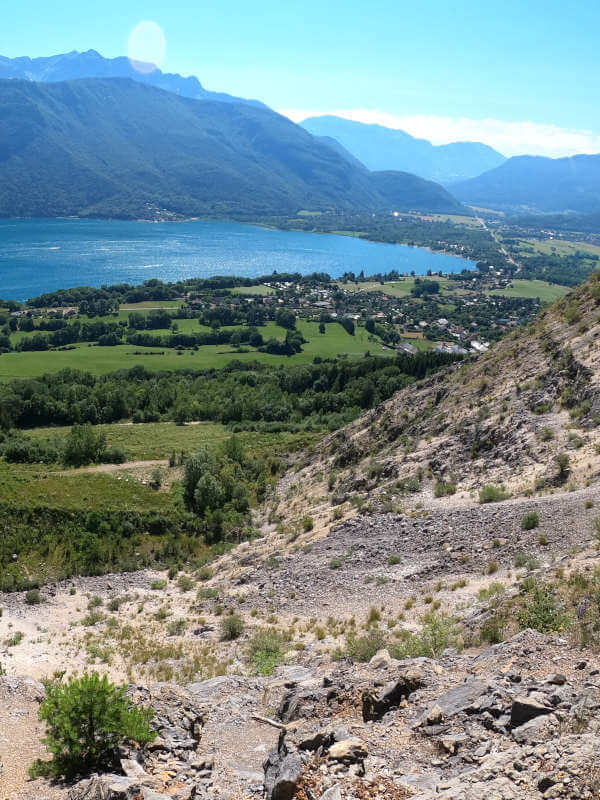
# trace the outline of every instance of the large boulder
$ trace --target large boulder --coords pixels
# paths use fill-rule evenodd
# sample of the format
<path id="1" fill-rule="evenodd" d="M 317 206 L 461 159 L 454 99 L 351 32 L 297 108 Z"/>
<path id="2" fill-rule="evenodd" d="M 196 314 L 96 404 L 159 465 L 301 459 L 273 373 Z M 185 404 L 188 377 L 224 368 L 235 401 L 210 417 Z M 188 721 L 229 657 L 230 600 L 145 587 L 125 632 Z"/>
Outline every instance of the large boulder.
<path id="1" fill-rule="evenodd" d="M 389 683 L 377 693 L 369 689 L 362 694 L 362 715 L 365 722 L 379 720 L 389 711 L 399 706 L 413 692 L 425 686 L 425 679 L 422 671 L 415 668 L 404 671 L 398 679 Z"/>
<path id="2" fill-rule="evenodd" d="M 286 740 L 286 734 L 283 730 L 279 737 L 277 748 L 272 751 L 263 764 L 264 774 L 264 789 L 267 800 L 291 800 L 298 790 L 300 777 L 302 773 L 302 761 L 300 755 Z"/>

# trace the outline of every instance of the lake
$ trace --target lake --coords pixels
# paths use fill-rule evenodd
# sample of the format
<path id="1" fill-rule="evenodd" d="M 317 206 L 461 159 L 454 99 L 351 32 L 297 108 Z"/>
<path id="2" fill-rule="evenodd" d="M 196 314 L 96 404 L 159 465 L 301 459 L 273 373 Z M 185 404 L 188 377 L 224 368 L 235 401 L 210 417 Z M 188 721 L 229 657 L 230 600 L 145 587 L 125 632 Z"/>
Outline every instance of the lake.
<path id="1" fill-rule="evenodd" d="M 394 270 L 424 274 L 428 271 L 456 272 L 476 267 L 472 261 L 419 248 L 370 242 L 346 236 L 274 230 L 240 223 L 203 221 L 151 223 L 126 221 L 63 219 L 20 220 L 0 220 L 0 298 L 22 301 L 48 291 L 82 285 L 96 286 L 121 283 L 139 284 L 153 277 L 170 282 L 192 277 L 208 277 L 216 275 L 235 275 L 252 277 L 279 272 L 302 273 L 325 272 L 336 278 L 347 272 L 372 274 Z"/>

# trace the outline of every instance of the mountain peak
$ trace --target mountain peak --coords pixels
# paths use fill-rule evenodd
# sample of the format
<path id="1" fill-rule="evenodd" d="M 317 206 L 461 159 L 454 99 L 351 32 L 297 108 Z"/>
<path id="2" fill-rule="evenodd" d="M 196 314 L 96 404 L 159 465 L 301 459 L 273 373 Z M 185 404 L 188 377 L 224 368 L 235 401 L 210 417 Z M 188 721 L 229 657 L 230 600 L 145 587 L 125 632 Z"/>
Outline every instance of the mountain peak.
<path id="1" fill-rule="evenodd" d="M 106 58 L 93 48 L 83 52 L 75 50 L 54 56 L 34 58 L 22 57 L 13 59 L 0 57 L 0 78 L 11 79 L 18 78 L 39 82 L 54 82 L 85 78 L 111 78 L 116 77 L 129 78 L 141 83 L 146 83 L 182 96 L 197 99 L 234 103 L 241 103 L 264 108 L 264 104 L 256 100 L 248 100 L 223 93 L 207 91 L 195 76 L 186 77 L 172 73 L 164 73 L 153 64 L 144 64 L 145 69 L 137 69 L 127 56 Z"/>
<path id="2" fill-rule="evenodd" d="M 435 146 L 429 140 L 415 138 L 404 130 L 387 128 L 376 123 L 365 123 L 329 115 L 305 119 L 301 124 L 304 128 L 315 135 L 328 136 L 337 140 L 341 145 L 370 169 L 378 171 L 396 170 L 415 173 L 421 177 L 445 184 L 474 177 L 503 163 L 504 156 L 488 146 L 479 142 L 459 142 Z"/>

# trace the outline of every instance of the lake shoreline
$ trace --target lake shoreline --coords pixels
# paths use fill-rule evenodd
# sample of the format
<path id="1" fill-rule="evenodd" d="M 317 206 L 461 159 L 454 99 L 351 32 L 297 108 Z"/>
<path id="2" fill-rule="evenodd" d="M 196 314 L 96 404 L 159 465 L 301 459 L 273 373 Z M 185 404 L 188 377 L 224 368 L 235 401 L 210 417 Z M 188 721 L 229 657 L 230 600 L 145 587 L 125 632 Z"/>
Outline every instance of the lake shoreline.
<path id="1" fill-rule="evenodd" d="M 381 242 L 340 232 L 316 232 L 283 228 L 259 221 L 191 219 L 168 225 L 161 222 L 143 225 L 131 220 L 109 220 L 70 217 L 66 218 L 0 218 L 0 280 L 3 298 L 21 301 L 63 288 L 82 286 L 98 287 L 120 283 L 141 285 L 151 278 L 174 284 L 192 278 L 205 278 L 217 276 L 251 278 L 271 275 L 325 273 L 336 279 L 347 273 L 374 275 L 396 272 L 400 275 L 453 274 L 475 269 L 475 261 L 456 255 L 400 243 Z"/>

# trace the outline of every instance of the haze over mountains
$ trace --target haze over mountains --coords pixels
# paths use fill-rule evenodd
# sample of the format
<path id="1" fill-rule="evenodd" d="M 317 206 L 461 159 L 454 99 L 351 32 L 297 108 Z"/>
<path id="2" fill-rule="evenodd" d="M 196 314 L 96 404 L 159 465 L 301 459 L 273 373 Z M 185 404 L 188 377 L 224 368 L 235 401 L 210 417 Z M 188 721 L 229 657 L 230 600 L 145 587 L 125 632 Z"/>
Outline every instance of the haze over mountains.
<path id="1" fill-rule="evenodd" d="M 578 155 L 570 157 L 554 159 L 536 156 L 520 156 L 511 158 L 498 167 L 470 180 L 450 185 L 450 189 L 461 200 L 481 206 L 518 211 L 529 210 L 546 212 L 569 211 L 588 213 L 600 211 L 600 155 Z"/>
<path id="2" fill-rule="evenodd" d="M 294 214 L 301 210 L 356 209 L 457 211 L 461 206 L 443 187 L 406 173 L 370 173 L 284 117 L 268 109 L 237 103 L 194 100 L 126 79 L 89 79 L 54 83 L 39 83 L 13 79 L 0 82 L 0 216 L 54 216 L 87 215 L 138 218 L 154 218 L 171 214 L 245 217 Z"/>
<path id="3" fill-rule="evenodd" d="M 123 56 L 109 59 L 92 49 L 85 52 L 73 51 L 69 53 L 37 58 L 21 57 L 12 59 L 0 56 L 0 78 L 18 78 L 26 80 L 42 82 L 54 82 L 84 78 L 129 78 L 138 82 L 145 83 L 185 97 L 196 99 L 246 103 L 259 107 L 266 107 L 263 103 L 205 89 L 195 76 L 184 77 L 178 74 L 164 73 L 159 69 L 148 64 L 141 64 L 139 68 L 135 68 L 129 58 Z"/>
<path id="4" fill-rule="evenodd" d="M 139 72 L 126 57 L 107 59 L 94 50 L 38 58 L 0 58 L 0 215 L 113 215 L 142 218 L 164 212 L 179 215 L 290 215 L 302 209 L 412 210 L 451 212 L 463 208 L 459 202 L 520 213 L 576 212 L 584 214 L 600 211 L 600 156 L 585 155 L 554 159 L 524 155 L 507 159 L 491 147 L 478 142 L 458 142 L 437 146 L 401 131 L 330 116 L 311 117 L 297 126 L 258 101 L 206 90 L 196 78 L 153 70 Z"/>
<path id="5" fill-rule="evenodd" d="M 505 162 L 505 157 L 489 146 L 478 142 L 457 142 L 437 146 L 426 140 L 413 137 L 404 131 L 373 124 L 366 124 L 334 116 L 325 115 L 306 119 L 300 125 L 315 135 L 332 137 L 338 141 L 370 170 L 398 170 L 414 172 L 422 177 L 444 184 L 476 176 Z"/>

